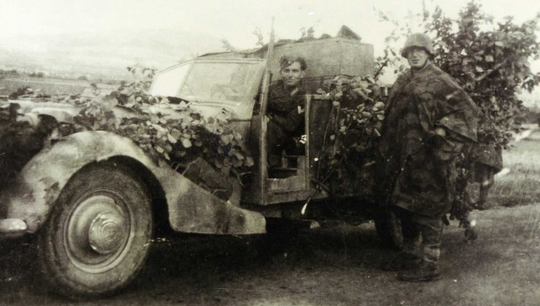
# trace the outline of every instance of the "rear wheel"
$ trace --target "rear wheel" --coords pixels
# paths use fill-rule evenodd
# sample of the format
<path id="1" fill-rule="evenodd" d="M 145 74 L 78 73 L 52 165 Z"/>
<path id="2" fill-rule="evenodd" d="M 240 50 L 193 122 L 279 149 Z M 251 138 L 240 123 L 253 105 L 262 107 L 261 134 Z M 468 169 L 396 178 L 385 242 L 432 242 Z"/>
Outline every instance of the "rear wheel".
<path id="1" fill-rule="evenodd" d="M 40 258 L 45 276 L 57 292 L 72 298 L 100 297 L 113 294 L 127 286 L 142 268 L 149 252 L 149 245 L 153 230 L 153 219 L 150 199 L 145 187 L 128 169 L 108 163 L 100 163 L 91 166 L 74 176 L 63 190 L 45 226 L 40 233 Z"/>

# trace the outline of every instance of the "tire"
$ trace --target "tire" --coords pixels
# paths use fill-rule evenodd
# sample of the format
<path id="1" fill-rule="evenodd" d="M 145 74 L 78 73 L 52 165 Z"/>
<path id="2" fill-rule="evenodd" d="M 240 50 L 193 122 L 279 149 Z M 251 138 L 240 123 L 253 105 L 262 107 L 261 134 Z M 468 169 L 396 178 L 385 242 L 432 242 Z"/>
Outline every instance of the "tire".
<path id="1" fill-rule="evenodd" d="M 300 235 L 301 228 L 301 224 L 289 219 L 273 218 L 267 218 L 266 230 L 267 232 L 263 238 L 265 246 L 268 250 L 268 253 L 278 253 L 283 251 L 294 247 L 298 243 Z"/>
<path id="2" fill-rule="evenodd" d="M 150 243 L 153 233 L 153 220 L 150 197 L 144 186 L 128 169 L 108 163 L 97 163 L 74 175 L 62 191 L 44 227 L 39 234 L 39 255 L 46 282 L 52 286 L 54 291 L 73 299 L 95 298 L 113 295 L 127 286 L 141 270 L 148 256 Z"/>
<path id="3" fill-rule="evenodd" d="M 392 212 L 382 212 L 374 219 L 375 227 L 377 233 L 381 241 L 383 247 L 395 250 L 403 250 L 403 236 L 401 228 L 401 224 Z"/>

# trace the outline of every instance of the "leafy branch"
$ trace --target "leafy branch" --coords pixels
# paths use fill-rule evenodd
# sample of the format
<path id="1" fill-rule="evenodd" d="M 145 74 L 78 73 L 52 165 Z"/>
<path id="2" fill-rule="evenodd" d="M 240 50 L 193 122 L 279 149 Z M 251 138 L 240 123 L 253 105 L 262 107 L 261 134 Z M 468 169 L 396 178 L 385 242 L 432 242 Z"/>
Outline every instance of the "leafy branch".
<path id="1" fill-rule="evenodd" d="M 129 84 L 123 84 L 117 90 L 110 93 L 104 94 L 96 90 L 96 96 L 90 99 L 83 99 L 79 96 L 69 97 L 64 102 L 82 106 L 80 113 L 75 118 L 76 128 L 68 131 L 68 133 L 84 130 L 101 130 L 113 132 L 131 139 L 150 156 L 160 163 L 166 163 L 177 169 L 185 167 L 187 163 L 199 157 L 203 158 L 216 168 L 228 175 L 231 170 L 237 175 L 245 171 L 254 164 L 241 134 L 229 125 L 230 113 L 223 112 L 215 116 L 206 118 L 183 101 L 175 104 L 165 98 L 154 97 L 147 94 L 155 71 L 147 68 L 131 67 L 127 69 L 142 78 Z M 121 107 L 129 111 L 133 115 L 125 117 L 117 117 L 114 111 L 114 107 Z"/>

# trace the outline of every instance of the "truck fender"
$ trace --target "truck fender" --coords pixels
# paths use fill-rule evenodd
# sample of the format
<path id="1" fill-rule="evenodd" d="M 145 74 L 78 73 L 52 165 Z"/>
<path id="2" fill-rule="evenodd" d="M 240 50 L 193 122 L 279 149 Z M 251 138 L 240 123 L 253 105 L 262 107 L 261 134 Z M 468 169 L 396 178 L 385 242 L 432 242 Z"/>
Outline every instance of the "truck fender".
<path id="1" fill-rule="evenodd" d="M 160 166 L 150 158 L 132 140 L 110 132 L 100 131 L 87 131 L 70 135 L 45 148 L 27 163 L 19 175 L 16 183 L 3 194 L 2 202 L 7 205 L 7 218 L 17 218 L 25 221 L 30 233 L 36 232 L 46 220 L 59 195 L 72 176 L 88 164 L 102 161 L 117 157 L 127 157 L 141 164 L 152 173 L 163 189 L 166 199 L 170 225 L 176 231 L 192 233 L 213 234 L 252 234 L 265 233 L 265 219 L 260 213 L 244 210 L 220 199 L 175 171 L 167 165 Z"/>

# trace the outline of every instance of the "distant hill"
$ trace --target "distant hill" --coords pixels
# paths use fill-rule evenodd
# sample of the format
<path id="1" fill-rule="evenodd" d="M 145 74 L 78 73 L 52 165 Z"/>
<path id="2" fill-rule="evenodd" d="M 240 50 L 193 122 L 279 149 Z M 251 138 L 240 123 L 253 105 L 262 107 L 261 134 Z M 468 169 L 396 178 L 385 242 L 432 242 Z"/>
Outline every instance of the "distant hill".
<path id="1" fill-rule="evenodd" d="M 94 77 L 101 75 L 108 77 L 127 75 L 126 67 L 137 64 L 160 69 L 183 60 L 208 52 L 222 51 L 222 44 L 220 40 L 210 35 L 193 33 L 177 30 L 119 30 L 114 32 L 100 33 L 84 33 L 41 36 L 22 36 L 0 40 L 0 69 L 15 68 L 31 71 L 39 70 L 48 73 L 77 75 L 75 74 L 88 74 Z"/>

